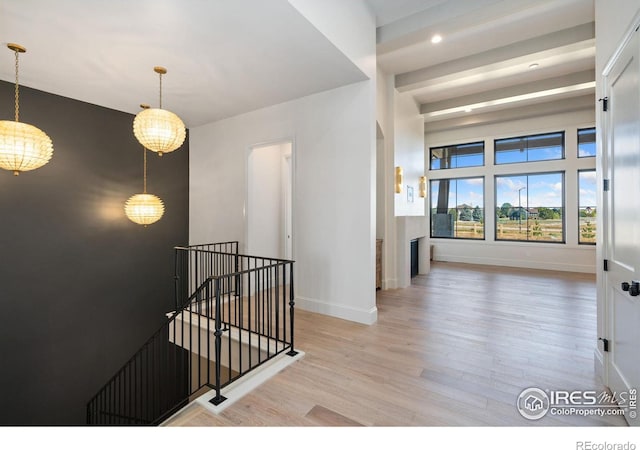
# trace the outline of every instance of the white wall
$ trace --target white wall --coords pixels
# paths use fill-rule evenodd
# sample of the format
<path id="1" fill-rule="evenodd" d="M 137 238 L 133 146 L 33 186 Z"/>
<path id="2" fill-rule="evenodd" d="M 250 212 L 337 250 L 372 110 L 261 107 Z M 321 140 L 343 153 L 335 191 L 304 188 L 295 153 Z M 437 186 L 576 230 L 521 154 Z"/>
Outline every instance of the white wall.
<path id="1" fill-rule="evenodd" d="M 420 273 L 428 273 L 430 269 L 428 235 L 428 218 L 425 214 L 425 199 L 419 197 L 419 177 L 425 175 L 424 148 L 424 123 L 418 107 L 411 96 L 398 93 L 394 85 L 394 76 L 385 74 L 378 68 L 377 79 L 377 110 L 376 117 L 380 132 L 384 137 L 381 143 L 384 155 L 379 155 L 378 164 L 384 163 L 384 168 L 380 169 L 379 179 L 384 178 L 384 186 L 377 187 L 383 190 L 379 195 L 378 207 L 384 206 L 384 212 L 377 222 L 383 224 L 383 272 L 382 289 L 402 288 L 410 285 L 410 240 L 420 237 Z M 401 194 L 395 194 L 395 168 L 398 164 L 404 169 L 403 190 Z M 414 188 L 414 203 L 407 202 L 407 183 Z"/>
<path id="2" fill-rule="evenodd" d="M 375 39 L 375 16 L 364 0 L 287 0 L 295 8 L 331 42 L 370 78 L 375 80 L 376 72 Z M 362 36 L 371 36 L 371 27 L 373 27 L 373 41 L 368 41 Z M 372 43 L 375 51 L 371 52 Z"/>
<path id="3" fill-rule="evenodd" d="M 378 207 L 383 209 L 380 213 L 382 221 L 383 230 L 377 231 L 377 235 L 383 239 L 382 252 L 382 290 L 397 288 L 397 230 L 395 214 L 394 173 L 394 133 L 395 100 L 394 76 L 383 73 L 378 67 L 376 79 L 376 120 L 381 136 L 382 154 L 377 164 L 384 164 L 379 169 L 381 186 L 379 186 L 381 198 L 379 200 Z"/>
<path id="4" fill-rule="evenodd" d="M 431 243 L 434 247 L 434 260 L 558 270 L 595 273 L 595 245 L 578 245 L 578 229 L 577 206 L 578 191 L 577 170 L 595 168 L 595 158 L 577 158 L 577 129 L 595 126 L 595 110 L 585 110 L 575 112 L 459 129 L 426 133 L 426 152 L 432 147 L 481 141 L 485 141 L 485 166 L 481 168 L 465 168 L 429 171 L 429 179 L 466 177 L 482 175 L 485 180 L 485 240 L 464 240 L 431 238 Z M 496 241 L 494 232 L 495 226 L 495 216 L 494 175 L 565 170 L 565 244 Z M 493 165 L 494 139 L 550 132 L 565 131 L 565 160 L 502 165 Z"/>
<path id="5" fill-rule="evenodd" d="M 403 167 L 403 175 L 402 192 L 395 195 L 395 216 L 425 216 L 425 199 L 419 197 L 419 177 L 425 175 L 424 132 L 424 120 L 419 111 L 419 107 L 415 102 L 412 96 L 408 94 L 402 94 L 395 91 L 394 144 L 395 166 Z M 413 189 L 413 202 L 408 199 L 408 185 Z"/>
<path id="6" fill-rule="evenodd" d="M 293 143 L 293 257 L 296 261 L 296 304 L 301 308 L 368 324 L 377 321 L 375 301 L 375 190 L 376 178 L 375 95 L 376 59 L 375 18 L 363 0 L 345 2 L 336 0 L 322 1 L 290 0 L 291 4 L 371 79 L 190 129 L 190 243 L 224 240 L 238 240 L 243 243 L 246 230 L 245 204 L 247 148 L 290 139 Z"/>
<path id="7" fill-rule="evenodd" d="M 375 190 L 370 188 L 375 182 L 375 150 L 373 93 L 371 81 L 365 81 L 199 127 L 190 130 L 190 168 L 191 172 L 190 209 L 190 243 L 235 239 L 243 242 L 246 226 L 243 208 L 246 185 L 246 150 L 262 142 L 276 142 L 293 139 L 294 177 L 294 221 L 293 244 L 296 263 L 296 289 L 297 305 L 302 308 L 364 323 L 373 323 L 377 317 L 375 302 Z"/>
<path id="8" fill-rule="evenodd" d="M 596 98 L 602 98 L 604 94 L 603 72 L 606 66 L 625 39 L 639 22 L 640 10 L 640 5 L 637 0 L 617 0 L 613 2 L 605 0 L 595 0 L 596 42 Z M 606 335 L 605 319 L 606 321 L 604 276 L 601 265 L 597 264 L 597 332 L 599 337 L 612 337 Z M 606 357 L 597 345 L 595 351 L 595 366 L 597 374 L 607 383 L 603 362 Z M 602 172 L 602 150 L 601 139 L 598 139 L 597 178 L 600 186 L 605 175 Z M 599 236 L 596 258 L 598 262 L 606 258 L 602 250 L 602 236 Z M 596 125 L 598 129 L 603 129 L 603 113 L 598 110 L 596 117 Z M 603 200 L 602 191 L 597 198 L 597 209 L 602 210 Z M 602 214 L 598 214 L 597 228 L 602 229 Z"/>

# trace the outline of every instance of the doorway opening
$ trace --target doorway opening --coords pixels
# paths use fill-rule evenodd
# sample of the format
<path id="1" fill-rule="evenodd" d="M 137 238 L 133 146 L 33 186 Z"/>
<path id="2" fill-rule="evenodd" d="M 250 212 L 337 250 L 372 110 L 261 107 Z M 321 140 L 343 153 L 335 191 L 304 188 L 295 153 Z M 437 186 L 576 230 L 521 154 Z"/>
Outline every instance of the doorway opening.
<path id="1" fill-rule="evenodd" d="M 293 146 L 291 141 L 283 141 L 275 143 L 255 146 L 249 149 L 247 171 L 247 208 L 246 212 L 247 228 L 247 254 L 262 255 L 274 258 L 293 259 L 293 163 L 292 150 Z"/>

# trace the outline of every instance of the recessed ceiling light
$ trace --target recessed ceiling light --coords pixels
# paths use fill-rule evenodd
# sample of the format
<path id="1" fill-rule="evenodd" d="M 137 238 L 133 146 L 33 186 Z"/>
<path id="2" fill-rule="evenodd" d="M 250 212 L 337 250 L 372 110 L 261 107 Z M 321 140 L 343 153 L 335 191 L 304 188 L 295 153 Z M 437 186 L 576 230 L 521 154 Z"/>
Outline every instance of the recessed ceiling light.
<path id="1" fill-rule="evenodd" d="M 539 64 L 537 63 L 533 63 L 529 65 L 529 69 L 535 69 L 539 67 Z"/>
<path id="2" fill-rule="evenodd" d="M 441 42 L 443 38 L 442 37 L 442 36 L 438 34 L 434 34 L 431 39 L 431 43 L 436 44 Z"/>

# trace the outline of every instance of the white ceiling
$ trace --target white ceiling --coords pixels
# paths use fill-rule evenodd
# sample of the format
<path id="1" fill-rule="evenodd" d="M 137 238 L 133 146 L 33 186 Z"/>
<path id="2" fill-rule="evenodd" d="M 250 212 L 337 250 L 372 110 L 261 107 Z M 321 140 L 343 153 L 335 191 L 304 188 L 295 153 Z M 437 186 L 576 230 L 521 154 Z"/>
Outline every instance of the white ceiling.
<path id="1" fill-rule="evenodd" d="M 138 113 L 140 103 L 158 105 L 158 78 L 152 68 L 160 64 L 169 70 L 163 79 L 164 107 L 180 115 L 189 128 L 198 125 L 365 79 L 365 75 L 285 0 L 0 0 L 0 43 L 17 42 L 29 50 L 20 60 L 20 84 L 129 113 Z M 532 105 L 546 104 L 583 107 L 594 94 L 594 0 L 366 0 L 378 20 L 377 39 L 378 63 L 384 72 L 395 75 L 396 89 L 414 97 L 424 113 L 427 128 L 461 125 L 514 116 L 514 110 L 530 114 Z M 0 80 L 14 81 L 13 55 L 0 47 Z M 434 33 L 442 34 L 444 40 L 436 46 L 429 41 Z M 537 70 L 528 69 L 531 63 L 539 63 Z"/>
<path id="2" fill-rule="evenodd" d="M 428 130 L 482 123 L 535 114 L 534 105 L 539 105 L 537 111 L 549 113 L 551 105 L 559 110 L 581 109 L 593 101 L 595 90 L 594 0 L 367 0 L 378 20 L 377 41 L 377 61 L 384 72 L 394 75 L 397 90 L 412 96 L 421 107 Z M 431 44 L 433 34 L 441 34 L 444 40 L 438 44 Z M 540 65 L 534 69 L 528 68 L 533 62 Z"/>
<path id="3" fill-rule="evenodd" d="M 20 57 L 20 77 L 22 85 L 130 113 L 137 113 L 141 102 L 157 107 L 159 83 L 152 67 L 163 66 L 169 70 L 163 78 L 163 107 L 176 113 L 191 127 L 364 79 L 365 75 L 285 0 L 0 0 L 0 42 L 3 48 L 10 41 L 27 47 L 27 53 Z M 14 57 L 9 50 L 0 48 L 0 79 L 14 82 Z"/>

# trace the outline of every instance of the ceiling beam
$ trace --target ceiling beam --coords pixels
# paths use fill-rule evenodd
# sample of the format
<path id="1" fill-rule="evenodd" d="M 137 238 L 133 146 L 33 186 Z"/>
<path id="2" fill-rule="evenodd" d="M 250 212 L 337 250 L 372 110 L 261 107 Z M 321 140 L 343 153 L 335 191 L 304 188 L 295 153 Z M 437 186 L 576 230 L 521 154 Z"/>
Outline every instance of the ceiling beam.
<path id="1" fill-rule="evenodd" d="M 524 58 L 529 59 L 533 57 L 540 59 L 557 55 L 563 52 L 576 52 L 586 49 L 595 48 L 595 24 L 592 22 L 535 38 L 515 43 L 463 58 L 401 74 L 395 75 L 395 87 L 401 92 L 418 89 L 427 86 L 432 83 L 443 82 L 452 77 L 456 78 L 473 75 L 480 70 L 484 72 L 508 67 L 518 62 L 518 59 Z"/>
<path id="2" fill-rule="evenodd" d="M 449 130 L 475 126 L 486 125 L 508 121 L 525 119 L 542 116 L 585 110 L 595 110 L 595 95 L 590 94 L 571 98 L 551 101 L 543 103 L 476 114 L 472 114 L 441 120 L 425 122 L 425 134 Z"/>
<path id="3" fill-rule="evenodd" d="M 546 92 L 554 92 L 561 93 L 565 91 L 585 89 L 593 86 L 586 86 L 595 82 L 595 72 L 591 70 L 581 72 L 512 86 L 431 103 L 422 104 L 419 111 L 428 117 L 432 117 L 467 108 L 475 108 L 510 102 L 503 100 L 508 99 L 524 99 L 537 93 Z"/>

